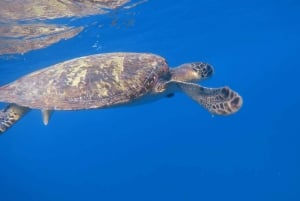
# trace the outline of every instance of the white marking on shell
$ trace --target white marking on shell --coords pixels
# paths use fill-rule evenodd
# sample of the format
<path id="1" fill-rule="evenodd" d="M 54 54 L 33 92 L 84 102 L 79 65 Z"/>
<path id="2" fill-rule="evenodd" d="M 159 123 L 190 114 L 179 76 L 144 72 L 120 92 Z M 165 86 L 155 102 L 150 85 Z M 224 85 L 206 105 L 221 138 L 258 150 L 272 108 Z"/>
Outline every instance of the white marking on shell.
<path id="1" fill-rule="evenodd" d="M 120 81 L 119 79 L 121 76 L 122 71 L 123 73 L 124 61 L 124 56 L 115 56 L 111 58 L 113 59 L 111 60 L 110 61 L 109 59 L 108 64 L 113 64 L 114 68 L 113 73 L 112 71 L 112 75 L 116 78 L 114 79 L 118 82 Z"/>
<path id="2" fill-rule="evenodd" d="M 67 77 L 67 82 L 69 86 L 73 86 L 74 87 L 78 86 L 81 80 L 85 80 L 83 79 L 85 78 L 87 73 L 87 69 L 82 67 L 86 67 L 87 65 L 87 63 L 85 62 L 81 62 L 80 64 L 76 64 L 76 66 L 75 66 L 73 71 L 71 71 Z M 81 68 L 83 69 L 80 69 Z"/>

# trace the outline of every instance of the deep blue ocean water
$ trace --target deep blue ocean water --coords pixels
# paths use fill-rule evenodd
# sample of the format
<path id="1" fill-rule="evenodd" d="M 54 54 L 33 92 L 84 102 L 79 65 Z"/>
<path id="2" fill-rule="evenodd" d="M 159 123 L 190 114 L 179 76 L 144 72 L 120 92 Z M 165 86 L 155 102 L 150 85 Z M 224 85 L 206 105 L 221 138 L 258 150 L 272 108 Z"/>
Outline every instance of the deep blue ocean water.
<path id="1" fill-rule="evenodd" d="M 0 63 L 0 86 L 35 70 L 75 57 L 97 53 L 122 51 L 145 52 L 153 52 L 166 58 L 172 67 L 191 61 L 203 61 L 211 63 L 215 68 L 214 77 L 202 83 L 206 86 L 215 87 L 227 85 L 238 91 L 243 96 L 244 102 L 242 109 L 234 115 L 225 117 L 213 116 L 183 94 L 176 94 L 174 98 L 165 99 L 145 105 L 104 110 L 68 112 L 55 112 L 49 125 L 45 127 L 42 123 L 40 111 L 32 111 L 0 138 L 0 201 L 68 201 L 99 200 L 103 201 L 120 200 L 156 201 L 160 200 L 205 201 L 218 201 L 222 200 L 239 201 L 300 201 L 300 130 L 299 113 L 300 95 L 299 91 L 300 59 L 300 2 L 296 0 L 268 0 L 238 1 L 204 0 L 166 1 L 150 0 L 132 9 L 120 11 L 113 14 L 88 17 L 71 21 L 72 25 L 86 24 L 86 30 L 72 39 L 60 42 L 42 50 L 37 50 L 21 55 L 15 55 L 13 59 L 1 58 Z M 110 24 L 114 19 L 118 19 L 117 25 Z"/>

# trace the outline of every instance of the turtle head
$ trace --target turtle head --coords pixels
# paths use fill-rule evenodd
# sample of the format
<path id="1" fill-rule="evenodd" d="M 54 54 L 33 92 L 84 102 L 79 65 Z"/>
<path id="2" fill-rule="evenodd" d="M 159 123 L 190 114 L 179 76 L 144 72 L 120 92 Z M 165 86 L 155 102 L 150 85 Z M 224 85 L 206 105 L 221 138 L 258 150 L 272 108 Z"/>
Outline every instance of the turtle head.
<path id="1" fill-rule="evenodd" d="M 205 79 L 210 77 L 213 73 L 214 71 L 213 67 L 209 64 L 201 62 L 192 62 L 194 63 L 189 63 L 183 64 L 175 68 L 171 69 L 172 80 L 184 82 L 197 82 Z"/>

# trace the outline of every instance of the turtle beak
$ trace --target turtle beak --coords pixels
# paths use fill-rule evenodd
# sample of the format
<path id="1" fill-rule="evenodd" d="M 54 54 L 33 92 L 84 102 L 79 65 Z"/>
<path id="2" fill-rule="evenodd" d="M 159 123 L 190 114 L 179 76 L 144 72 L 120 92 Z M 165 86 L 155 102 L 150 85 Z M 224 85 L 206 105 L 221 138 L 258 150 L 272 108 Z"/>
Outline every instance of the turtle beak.
<path id="1" fill-rule="evenodd" d="M 214 69 L 212 65 L 208 64 L 207 65 L 207 77 L 211 77 L 213 74 L 214 73 Z"/>

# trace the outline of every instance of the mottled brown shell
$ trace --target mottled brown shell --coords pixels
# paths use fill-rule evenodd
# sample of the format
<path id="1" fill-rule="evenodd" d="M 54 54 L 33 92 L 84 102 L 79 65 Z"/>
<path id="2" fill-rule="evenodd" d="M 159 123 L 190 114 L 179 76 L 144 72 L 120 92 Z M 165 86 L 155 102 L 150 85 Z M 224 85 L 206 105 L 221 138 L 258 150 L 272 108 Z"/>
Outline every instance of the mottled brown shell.
<path id="1" fill-rule="evenodd" d="M 145 95 L 151 91 L 157 82 L 165 77 L 169 74 L 169 69 L 165 61 L 162 57 L 153 54 L 131 53 L 107 53 L 82 57 L 60 63 L 32 73 L 21 78 L 7 85 L 0 88 L 0 102 L 4 102 L 15 103 L 21 106 L 47 110 L 71 110 L 80 109 L 99 108 L 117 105 L 131 102 Z"/>

